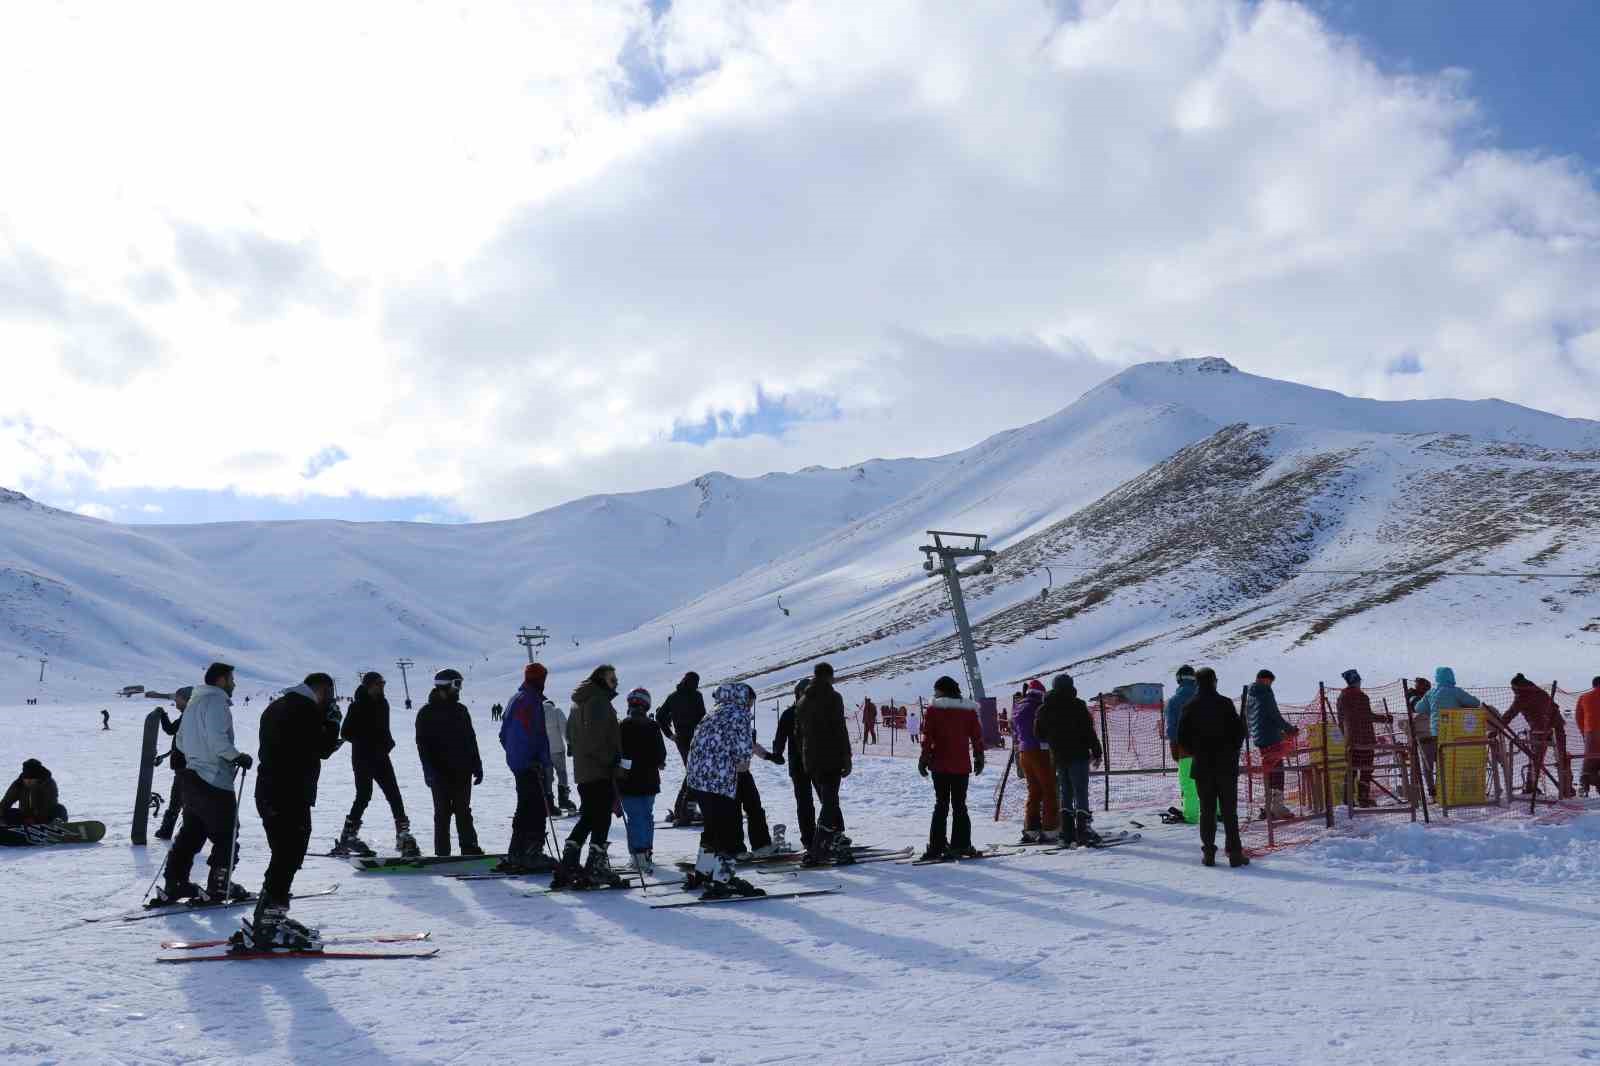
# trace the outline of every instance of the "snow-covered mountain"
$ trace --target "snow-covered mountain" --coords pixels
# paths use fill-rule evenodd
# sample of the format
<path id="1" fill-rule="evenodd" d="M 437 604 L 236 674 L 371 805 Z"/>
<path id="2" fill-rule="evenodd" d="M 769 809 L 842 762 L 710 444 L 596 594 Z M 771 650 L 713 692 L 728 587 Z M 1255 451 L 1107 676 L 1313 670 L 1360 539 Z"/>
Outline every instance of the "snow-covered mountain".
<path id="1" fill-rule="evenodd" d="M 1106 683 L 1161 677 L 1186 658 L 1240 671 L 1269 660 L 1282 677 L 1309 682 L 1355 664 L 1371 675 L 1480 663 L 1491 681 L 1511 667 L 1542 675 L 1589 678 L 1600 625 L 1600 591 L 1591 580 L 1437 576 L 1434 570 L 1593 573 L 1597 561 L 1588 536 L 1600 497 L 1600 426 L 1496 401 L 1373 401 L 1242 373 L 1220 358 L 1136 365 L 1094 388 L 1061 412 L 940 459 L 887 461 L 744 480 L 713 474 L 676 488 L 584 499 L 516 521 L 470 526 L 305 522 L 128 528 L 62 513 L 9 493 L 0 503 L 0 646 L 9 662 L 0 683 L 31 689 L 41 651 L 80 676 L 137 682 L 225 656 L 263 679 L 284 679 L 320 663 L 351 672 L 407 654 L 425 668 L 451 661 L 502 687 L 513 682 L 523 655 L 511 638 L 519 624 L 545 624 L 556 635 L 544 659 L 563 675 L 615 661 L 627 682 L 663 686 L 688 665 L 710 678 L 741 675 L 775 691 L 817 656 L 882 691 L 912 696 L 938 672 L 959 672 L 943 588 L 923 575 L 918 548 L 930 528 L 984 532 L 1001 552 L 994 573 L 966 585 L 989 686 L 1055 669 L 1103 675 Z"/>

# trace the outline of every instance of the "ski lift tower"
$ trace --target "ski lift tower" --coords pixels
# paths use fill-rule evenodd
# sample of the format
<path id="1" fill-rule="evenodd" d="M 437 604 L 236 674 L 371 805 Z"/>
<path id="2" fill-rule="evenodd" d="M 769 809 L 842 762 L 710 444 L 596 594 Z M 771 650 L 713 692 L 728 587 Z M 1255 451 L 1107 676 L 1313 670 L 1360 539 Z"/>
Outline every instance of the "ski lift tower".
<path id="1" fill-rule="evenodd" d="M 981 703 L 986 696 L 959 578 L 993 572 L 992 558 L 998 553 L 982 547 L 982 541 L 988 535 L 929 530 L 928 534 L 934 543 L 920 547 L 925 556 L 924 568 L 930 575 L 944 577 L 957 629 L 970 696 Z M 965 570 L 958 569 L 959 561 L 967 559 L 981 560 Z M 970 541 L 970 544 L 945 544 L 945 538 L 961 541 Z"/>
<path id="2" fill-rule="evenodd" d="M 529 664 L 533 663 L 535 647 L 541 649 L 548 643 L 549 634 L 543 626 L 528 627 L 523 625 L 518 632 L 516 641 L 527 649 Z"/>

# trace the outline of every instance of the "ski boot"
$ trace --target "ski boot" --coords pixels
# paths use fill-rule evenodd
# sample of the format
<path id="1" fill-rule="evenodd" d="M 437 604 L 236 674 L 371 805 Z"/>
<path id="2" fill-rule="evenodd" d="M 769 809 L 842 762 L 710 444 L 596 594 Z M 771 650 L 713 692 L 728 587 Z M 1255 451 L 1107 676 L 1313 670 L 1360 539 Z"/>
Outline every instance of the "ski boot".
<path id="1" fill-rule="evenodd" d="M 204 900 L 211 903 L 238 902 L 249 900 L 252 896 L 250 892 L 240 885 L 227 879 L 228 870 L 221 868 L 212 868 L 204 894 Z"/>
<path id="2" fill-rule="evenodd" d="M 800 865 L 808 868 L 822 866 L 833 862 L 836 853 L 837 841 L 843 835 L 837 832 L 818 827 L 814 834 L 812 846 L 800 861 Z"/>
<path id="3" fill-rule="evenodd" d="M 259 904 L 253 918 L 242 922 L 242 930 L 230 937 L 230 950 L 257 952 L 316 952 L 324 949 L 319 930 L 309 928 L 288 917 L 287 907 L 279 903 Z"/>
<path id="4" fill-rule="evenodd" d="M 1057 846 L 1062 848 L 1071 849 L 1077 846 L 1075 827 L 1067 820 L 1063 818 L 1063 824 L 1057 836 Z"/>
<path id="5" fill-rule="evenodd" d="M 562 786 L 559 790 L 559 796 L 557 804 L 560 811 L 568 813 L 575 813 L 578 809 L 571 799 L 568 789 Z"/>
<path id="6" fill-rule="evenodd" d="M 644 877 L 653 876 L 655 871 L 652 852 L 648 849 L 632 851 L 631 856 L 631 868 Z"/>
<path id="7" fill-rule="evenodd" d="M 736 897 L 757 897 L 767 895 L 765 891 L 736 876 L 733 856 L 723 855 L 716 858 L 716 871 L 711 882 L 701 896 L 703 900 L 722 899 Z"/>
<path id="8" fill-rule="evenodd" d="M 835 837 L 832 855 L 833 865 L 847 865 L 854 864 L 856 860 L 853 850 L 848 838 L 841 833 Z"/>
<path id="9" fill-rule="evenodd" d="M 591 841 L 585 872 L 595 888 L 620 888 L 626 885 L 626 880 L 611 868 L 608 851 L 609 842 L 595 843 Z"/>
<path id="10" fill-rule="evenodd" d="M 1023 829 L 1019 843 L 1023 845 L 1042 843 L 1044 839 L 1043 831 L 1034 829 Z"/>
<path id="11" fill-rule="evenodd" d="M 946 850 L 946 857 L 953 859 L 967 859 L 980 857 L 983 853 L 969 844 L 955 845 Z"/>
<path id="12" fill-rule="evenodd" d="M 562 857 L 553 875 L 551 885 L 551 890 L 572 889 L 585 889 L 593 887 L 586 872 L 579 862 L 580 844 L 575 841 L 568 841 L 564 848 Z"/>
<path id="13" fill-rule="evenodd" d="M 344 823 L 342 832 L 329 854 L 340 857 L 374 857 L 376 852 L 358 837 L 360 822 L 347 818 Z"/>
<path id="14" fill-rule="evenodd" d="M 947 857 L 947 847 L 942 844 L 931 843 L 917 860 L 919 862 L 935 862 L 944 861 Z"/>
<path id="15" fill-rule="evenodd" d="M 782 824 L 774 824 L 771 829 L 772 846 L 774 854 L 786 854 L 792 852 L 795 848 L 786 840 L 786 826 Z"/>
<path id="16" fill-rule="evenodd" d="M 1214 867 L 1215 863 L 1217 850 L 1215 846 L 1202 846 L 1202 865 L 1208 867 Z"/>
<path id="17" fill-rule="evenodd" d="M 1076 815 L 1075 821 L 1076 841 L 1079 846 L 1091 847 L 1102 843 L 1102 838 L 1092 829 L 1091 817 L 1088 812 L 1079 810 Z"/>
<path id="18" fill-rule="evenodd" d="M 477 843 L 467 844 L 463 843 L 459 848 L 461 857 L 481 857 L 485 855 L 484 850 Z"/>
<path id="19" fill-rule="evenodd" d="M 409 859 L 415 859 L 421 856 L 420 848 L 410 830 L 409 821 L 403 819 L 396 822 L 396 848 L 401 857 Z"/>
<path id="20" fill-rule="evenodd" d="M 151 908 L 167 906 L 203 898 L 204 894 L 200 886 L 190 881 L 178 882 L 168 881 L 158 886 L 154 894 L 144 906 Z"/>
<path id="21" fill-rule="evenodd" d="M 717 868 L 717 856 L 701 847 L 698 851 L 694 869 L 686 875 L 683 888 L 687 891 L 708 886 L 712 881 Z"/>
<path id="22" fill-rule="evenodd" d="M 1228 852 L 1229 866 L 1235 868 L 1249 865 L 1249 860 L 1246 854 L 1241 850 Z"/>

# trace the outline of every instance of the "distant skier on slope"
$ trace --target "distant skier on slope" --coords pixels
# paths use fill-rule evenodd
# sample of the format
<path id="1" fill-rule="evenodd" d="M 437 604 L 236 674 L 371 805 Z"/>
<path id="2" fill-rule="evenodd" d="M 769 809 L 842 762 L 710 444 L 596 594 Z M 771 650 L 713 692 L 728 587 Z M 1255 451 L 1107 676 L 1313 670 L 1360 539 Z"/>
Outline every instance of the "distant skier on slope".
<path id="1" fill-rule="evenodd" d="M 522 683 L 502 715 L 499 739 L 515 781 L 516 805 L 506 858 L 495 867 L 496 872 L 517 874 L 544 873 L 553 869 L 555 863 L 545 853 L 545 832 L 549 813 L 546 780 L 552 762 L 544 716 L 547 670 L 542 663 L 532 662 L 525 667 Z"/>
<path id="2" fill-rule="evenodd" d="M 1178 727 L 1178 741 L 1193 759 L 1192 770 L 1199 795 L 1199 829 L 1202 845 L 1202 863 L 1207 866 L 1214 866 L 1216 825 L 1219 809 L 1224 827 L 1226 853 L 1231 867 L 1248 865 L 1239 832 L 1237 801 L 1240 748 L 1245 736 L 1244 726 L 1233 703 L 1217 691 L 1217 676 L 1210 667 L 1196 671 L 1197 691 L 1185 708 Z"/>
<path id="3" fill-rule="evenodd" d="M 666 746 L 658 724 L 648 715 L 653 701 L 647 689 L 637 687 L 626 696 L 627 716 L 619 724 L 619 743 L 622 771 L 617 784 L 633 868 L 644 876 L 653 876 L 654 805 L 660 789 L 660 775 L 666 764 Z"/>
<path id="4" fill-rule="evenodd" d="M 1345 671 L 1341 675 L 1347 686 L 1339 692 L 1336 705 L 1337 721 L 1346 741 L 1349 763 L 1357 778 L 1356 803 L 1363 808 L 1375 806 L 1372 794 L 1377 739 L 1375 725 L 1379 721 L 1392 722 L 1392 716 L 1375 714 L 1369 697 L 1361 688 L 1362 679 L 1358 671 L 1352 668 Z"/>
<path id="5" fill-rule="evenodd" d="M 796 710 L 803 699 L 809 685 L 809 677 L 796 683 L 793 703 L 781 713 L 775 732 L 771 750 L 764 756 L 770 761 L 787 767 L 795 800 L 801 845 L 808 852 L 811 848 L 815 832 L 816 814 L 812 781 L 806 770 L 803 758 L 802 744 L 796 731 Z"/>
<path id="6" fill-rule="evenodd" d="M 154 834 L 157 839 L 171 840 L 183 807 L 182 773 L 186 765 L 184 757 L 174 743 L 164 757 L 174 777 L 161 824 Z M 169 718 L 163 708 L 160 718 L 161 729 L 169 736 L 175 737 L 179 730 L 183 714 L 187 707 L 193 690 L 191 686 L 184 686 L 177 689 L 173 696 L 173 701 L 179 717 L 175 720 Z"/>
<path id="7" fill-rule="evenodd" d="M 977 703 L 963 699 L 958 682 L 947 676 L 940 676 L 933 685 L 934 696 L 925 715 L 918 769 L 924 778 L 931 774 L 935 792 L 935 803 L 930 826 L 929 843 L 920 860 L 927 861 L 971 857 L 979 854 L 972 844 L 972 828 L 967 806 L 967 795 L 971 774 L 982 773 L 984 766 L 984 748 Z M 946 818 L 953 819 L 952 832 L 946 836 Z"/>
<path id="8" fill-rule="evenodd" d="M 543 709 L 546 732 L 551 755 L 552 765 L 545 773 L 545 789 L 548 802 L 547 809 L 553 814 L 557 811 L 571 812 L 577 809 L 570 796 L 566 763 L 568 758 L 565 741 L 567 718 L 555 701 L 546 698 Z M 559 781 L 559 793 L 555 790 Z"/>
<path id="9" fill-rule="evenodd" d="M 315 672 L 268 704 L 261 714 L 259 730 L 259 765 L 254 798 L 271 855 L 254 914 L 234 943 L 253 950 L 318 950 L 322 946 L 319 932 L 288 918 L 293 880 L 302 865 L 312 833 L 312 809 L 315 804 L 322 763 L 341 746 L 341 715 L 335 701 L 335 684 L 330 674 Z"/>
<path id="10" fill-rule="evenodd" d="M 1027 785 L 1022 838 L 1023 843 L 1038 842 L 1059 832 L 1060 820 L 1056 783 L 1048 744 L 1041 741 L 1035 731 L 1035 721 L 1045 695 L 1042 683 L 1036 678 L 1028 682 L 1023 699 L 1017 704 L 1013 720 L 1013 732 L 1017 749 L 1017 766 Z"/>
<path id="11" fill-rule="evenodd" d="M 715 708 L 695 729 L 686 769 L 686 781 L 699 799 L 705 818 L 705 830 L 690 883 L 707 886 L 703 898 L 712 899 L 733 896 L 760 896 L 766 893 L 735 874 L 739 810 L 737 797 L 740 773 L 747 770 L 753 751 L 753 722 L 751 710 L 755 701 L 755 692 L 748 684 L 738 682 L 719 685 L 713 692 Z"/>
<path id="12" fill-rule="evenodd" d="M 425 780 L 432 794 L 434 818 L 434 854 L 440 858 L 451 855 L 450 824 L 454 817 L 462 857 L 485 854 L 479 844 L 471 808 L 472 787 L 483 782 L 483 764 L 470 714 L 459 698 L 463 676 L 453 668 L 437 672 L 427 702 L 415 717 L 416 745 Z"/>
<path id="13" fill-rule="evenodd" d="M 109 710 L 104 709 L 101 711 L 102 723 L 102 731 L 110 731 L 110 719 Z"/>
<path id="14" fill-rule="evenodd" d="M 187 764 L 181 773 L 184 802 L 183 821 L 167 857 L 163 883 L 157 888 L 154 903 L 163 904 L 198 897 L 213 902 L 247 898 L 249 893 L 227 876 L 236 855 L 236 829 L 239 812 L 232 785 L 237 772 L 251 768 L 253 757 L 236 749 L 230 699 L 235 689 L 234 666 L 216 661 L 208 667 L 203 684 L 194 688 L 174 742 Z M 211 844 L 208 881 L 204 891 L 189 880 L 194 857 L 209 838 Z"/>
<path id="15" fill-rule="evenodd" d="M 850 839 L 844 835 L 845 824 L 840 803 L 841 782 L 851 773 L 852 750 L 843 700 L 833 686 L 834 672 L 830 663 L 820 662 L 815 665 L 811 682 L 796 714 L 796 733 L 801 737 L 804 763 L 820 801 L 820 810 L 812 847 L 802 861 L 805 865 L 814 866 L 830 862 L 841 864 L 853 862 Z"/>
<path id="16" fill-rule="evenodd" d="M 878 719 L 878 713 L 877 708 L 871 698 L 867 696 L 862 703 L 862 740 L 863 744 L 871 743 L 876 745 L 877 741 L 876 727 Z"/>
<path id="17" fill-rule="evenodd" d="M 381 790 L 390 808 L 396 835 L 396 848 L 401 856 L 413 858 L 420 856 L 420 849 L 412 833 L 391 758 L 395 744 L 391 728 L 390 707 L 386 698 L 386 681 L 379 672 L 368 671 L 351 700 L 342 728 L 342 737 L 350 745 L 356 795 L 332 854 L 339 855 L 371 856 L 375 851 L 358 837 L 362 819 L 372 797 L 374 784 Z"/>
<path id="18" fill-rule="evenodd" d="M 68 811 L 59 801 L 58 787 L 50 771 L 38 759 L 30 758 L 23 762 L 21 772 L 8 788 L 0 800 L 0 823 L 8 825 L 27 825 L 67 821 Z"/>
<path id="19" fill-rule="evenodd" d="M 615 777 L 621 764 L 620 725 L 612 702 L 618 691 L 617 673 L 610 664 L 602 664 L 572 693 L 573 709 L 568 721 L 568 745 L 572 753 L 580 804 L 579 818 L 566 839 L 561 860 L 552 880 L 552 888 L 583 888 L 620 885 L 623 881 L 611 868 L 608 851 L 610 822 L 616 802 Z M 579 862 L 585 842 L 589 843 L 586 866 Z"/>
<path id="20" fill-rule="evenodd" d="M 656 719 L 665 737 L 674 741 L 686 767 L 694 730 L 707 714 L 703 695 L 699 692 L 700 676 L 694 670 L 685 673 L 673 692 L 665 700 Z M 680 789 L 668 819 L 681 825 L 695 821 L 689 787 L 685 784 Z"/>
<path id="21" fill-rule="evenodd" d="M 1270 669 L 1261 669 L 1247 691 L 1246 710 L 1253 743 L 1261 754 L 1267 785 L 1267 804 L 1260 817 L 1280 819 L 1292 817 L 1292 812 L 1285 803 L 1285 775 L 1280 766 L 1292 753 L 1298 729 L 1284 719 L 1278 707 L 1272 687 L 1276 676 Z"/>
<path id="22" fill-rule="evenodd" d="M 1041 706 L 1034 724 L 1034 732 L 1042 742 L 1047 743 L 1053 760 L 1054 782 L 1059 792 L 1060 829 L 1058 840 L 1062 846 L 1091 846 L 1102 842 L 1092 827 L 1093 817 L 1088 788 L 1090 765 L 1099 766 L 1104 755 L 1099 735 L 1086 703 L 1078 694 L 1070 674 L 1060 674 L 1053 679 L 1051 690 Z"/>
<path id="23" fill-rule="evenodd" d="M 1570 778 L 1570 765 L 1564 717 L 1551 695 L 1518 672 L 1510 683 L 1514 696 L 1512 702 L 1499 720 L 1509 733 L 1510 723 L 1520 715 L 1528 722 L 1528 745 L 1531 750 L 1531 765 L 1527 768 L 1523 791 L 1527 794 L 1541 793 L 1540 777 L 1543 772 L 1546 755 L 1553 741 L 1556 753 L 1556 772 L 1561 798 L 1573 796 Z"/>

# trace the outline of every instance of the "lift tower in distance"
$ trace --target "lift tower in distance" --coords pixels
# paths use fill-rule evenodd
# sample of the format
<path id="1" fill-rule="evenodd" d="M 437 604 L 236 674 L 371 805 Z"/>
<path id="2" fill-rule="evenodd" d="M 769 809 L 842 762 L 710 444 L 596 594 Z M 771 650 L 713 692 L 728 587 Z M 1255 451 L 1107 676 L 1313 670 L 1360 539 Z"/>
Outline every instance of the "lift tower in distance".
<path id="1" fill-rule="evenodd" d="M 928 534 L 934 543 L 920 547 L 925 556 L 924 568 L 930 575 L 944 578 L 957 630 L 970 697 L 980 702 L 986 698 L 968 616 L 959 578 L 993 572 L 992 558 L 998 553 L 982 547 L 982 541 L 988 535 L 929 530 Z M 978 558 L 977 563 L 964 570 L 958 568 L 959 561 Z M 970 542 L 970 544 L 946 544 L 945 538 Z"/>

